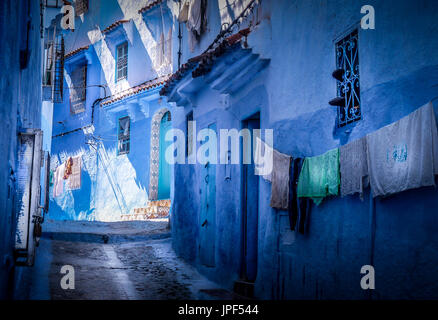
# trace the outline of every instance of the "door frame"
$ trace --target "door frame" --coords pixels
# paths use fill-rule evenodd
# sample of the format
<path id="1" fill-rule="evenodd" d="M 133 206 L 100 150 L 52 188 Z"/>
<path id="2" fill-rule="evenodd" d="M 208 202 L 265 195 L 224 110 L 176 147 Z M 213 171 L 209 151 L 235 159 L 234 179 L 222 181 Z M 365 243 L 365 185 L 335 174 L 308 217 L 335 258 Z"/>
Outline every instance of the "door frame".
<path id="1" fill-rule="evenodd" d="M 247 216 L 246 199 L 247 183 L 247 171 L 243 162 L 243 144 L 240 145 L 241 181 L 240 185 L 241 189 L 240 213 L 241 215 L 240 221 L 241 223 L 240 232 L 241 236 L 240 239 L 241 243 L 240 248 L 240 266 L 239 275 L 241 279 L 247 281 L 247 261 L 246 257 L 247 253 L 247 239 L 248 234 L 247 229 L 247 225 L 248 221 Z M 254 120 L 259 121 L 259 127 L 261 127 L 261 115 L 259 110 L 251 115 L 241 120 L 241 129 L 248 128 L 249 121 Z M 256 271 L 258 268 L 258 237 L 259 203 L 259 193 L 260 189 L 258 183 L 257 198 L 257 235 L 257 241 L 256 248 L 257 260 Z M 253 137 L 253 131 L 250 135 L 251 139 L 251 161 L 254 161 L 253 156 L 254 152 Z M 257 270 L 256 272 L 256 278 L 257 276 Z"/>

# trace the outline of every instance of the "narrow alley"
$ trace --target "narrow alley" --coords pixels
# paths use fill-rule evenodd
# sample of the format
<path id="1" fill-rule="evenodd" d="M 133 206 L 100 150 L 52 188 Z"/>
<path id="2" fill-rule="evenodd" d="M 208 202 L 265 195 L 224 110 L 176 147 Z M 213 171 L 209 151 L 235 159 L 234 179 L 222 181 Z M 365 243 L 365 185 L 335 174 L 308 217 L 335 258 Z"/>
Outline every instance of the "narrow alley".
<path id="1" fill-rule="evenodd" d="M 0 0 L 0 233 L 0 300 L 155 300 L 174 300 L 172 306 L 192 300 L 245 300 L 257 304 L 264 300 L 438 300 L 438 65 L 438 0 L 429 0 L 71 0 Z M 239 312 L 239 303 L 230 303 L 230 312 Z"/>
<path id="2" fill-rule="evenodd" d="M 40 240 L 34 267 L 25 269 L 20 280 L 21 285 L 15 293 L 15 299 L 20 300 L 28 299 L 43 300 L 153 300 L 232 299 L 238 297 L 222 289 L 201 275 L 192 267 L 177 257 L 172 250 L 167 218 L 153 221 L 145 221 L 107 223 L 66 221 L 62 223 L 50 221 L 45 225 L 47 230 Z M 64 276 L 61 272 L 62 266 L 72 266 L 74 270 L 74 289 L 63 289 L 60 282 Z"/>

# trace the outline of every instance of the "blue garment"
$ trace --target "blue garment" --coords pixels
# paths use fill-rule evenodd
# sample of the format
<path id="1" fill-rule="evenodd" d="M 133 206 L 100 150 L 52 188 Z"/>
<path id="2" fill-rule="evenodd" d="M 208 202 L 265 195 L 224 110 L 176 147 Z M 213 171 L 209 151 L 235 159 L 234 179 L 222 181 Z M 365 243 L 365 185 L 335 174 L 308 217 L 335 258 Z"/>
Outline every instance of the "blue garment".
<path id="1" fill-rule="evenodd" d="M 307 231 L 308 227 L 308 222 L 310 214 L 311 204 L 310 198 L 299 198 L 297 195 L 298 178 L 299 178 L 304 161 L 304 159 L 300 158 L 296 158 L 291 161 L 290 171 L 289 188 L 289 202 L 288 209 L 290 225 L 291 230 L 296 230 L 303 234 Z"/>

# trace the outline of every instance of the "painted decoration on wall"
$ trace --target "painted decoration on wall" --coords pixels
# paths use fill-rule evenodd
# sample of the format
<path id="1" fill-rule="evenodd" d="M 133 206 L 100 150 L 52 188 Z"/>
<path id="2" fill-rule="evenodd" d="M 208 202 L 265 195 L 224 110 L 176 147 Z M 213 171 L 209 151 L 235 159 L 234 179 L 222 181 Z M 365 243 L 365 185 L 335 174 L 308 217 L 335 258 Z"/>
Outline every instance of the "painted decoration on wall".
<path id="1" fill-rule="evenodd" d="M 151 126 L 151 135 L 150 166 L 150 172 L 149 195 L 149 200 L 157 200 L 158 198 L 159 169 L 160 147 L 160 135 L 161 121 L 164 115 L 168 112 L 171 112 L 166 108 L 162 108 L 155 113 L 152 119 Z"/>

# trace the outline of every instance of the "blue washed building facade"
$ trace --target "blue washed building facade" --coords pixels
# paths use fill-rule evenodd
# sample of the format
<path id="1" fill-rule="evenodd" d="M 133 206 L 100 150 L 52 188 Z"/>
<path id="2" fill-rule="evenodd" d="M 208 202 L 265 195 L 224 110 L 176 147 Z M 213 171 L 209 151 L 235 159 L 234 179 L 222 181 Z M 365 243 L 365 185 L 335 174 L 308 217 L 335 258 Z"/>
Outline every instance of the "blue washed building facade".
<path id="1" fill-rule="evenodd" d="M 0 227 L 1 231 L 0 252 L 0 299 L 8 299 L 12 297 L 15 284 L 20 281 L 24 268 L 33 264 L 38 231 L 34 231 L 33 215 L 41 218 L 45 210 L 45 176 L 50 148 L 53 110 L 51 104 L 42 104 L 42 71 L 44 31 L 44 13 L 38 1 L 13 1 L 8 0 L 0 2 L 0 44 L 2 72 L 0 78 L 1 122 L 3 130 L 0 142 Z M 31 181 L 22 178 L 31 171 L 34 176 Z M 23 152 L 29 145 L 34 149 L 25 156 Z M 29 158 L 37 161 L 38 165 L 28 165 Z M 23 224 L 28 224 L 26 228 L 22 228 Z M 26 234 L 20 232 L 26 229 Z"/>
<path id="2" fill-rule="evenodd" d="M 52 148 L 52 171 L 71 157 L 81 157 L 81 188 L 70 189 L 66 182 L 62 194 L 55 197 L 52 189 L 49 219 L 62 220 L 117 221 L 130 218 L 135 213 L 146 213 L 153 203 L 155 207 L 165 207 L 163 215 L 168 211 L 171 188 L 171 167 L 160 159 L 160 140 L 164 149 L 164 132 L 170 129 L 172 118 L 170 107 L 158 93 L 171 71 L 173 29 L 171 8 L 164 2 L 126 1 L 90 1 L 84 14 L 75 18 L 75 32 L 67 31 L 64 35 L 65 49 L 63 98 L 55 106 Z M 165 205 L 153 202 L 165 199 Z"/>
<path id="3" fill-rule="evenodd" d="M 173 126 L 188 134 L 207 128 L 214 130 L 252 128 L 273 129 L 275 150 L 297 157 L 312 157 L 346 144 L 400 119 L 430 101 L 438 96 L 438 72 L 437 4 L 432 1 L 268 1 L 220 1 L 209 1 L 206 10 L 206 28 L 194 44 L 182 21 L 181 65 L 167 82 L 161 92 L 175 108 L 172 117 Z M 251 169 L 243 165 L 198 164 L 175 164 L 174 169 L 175 188 L 171 218 L 172 238 L 174 250 L 208 277 L 227 288 L 265 299 L 360 299 L 437 298 L 438 229 L 438 194 L 436 188 L 430 187 L 406 191 L 384 199 L 370 197 L 370 189 L 366 190 L 362 201 L 359 196 L 331 197 L 318 206 L 312 205 L 308 231 L 305 236 L 290 230 L 288 212 L 270 208 L 271 184 L 251 173 Z M 328 103 L 339 94 L 338 84 L 331 74 L 342 64 L 337 54 L 343 50 L 358 54 L 357 59 L 350 58 L 357 76 L 354 92 L 360 95 L 348 109 L 351 113 L 338 114 L 339 108 Z M 376 290 L 363 290 L 360 285 L 361 267 L 369 264 L 375 268 Z M 361 7 L 370 4 L 375 10 L 375 29 L 361 29 Z M 196 129 L 188 129 L 190 120 L 196 121 Z M 346 43 L 353 43 L 353 49 L 346 49 Z M 246 18 L 235 23 L 241 13 Z"/>

